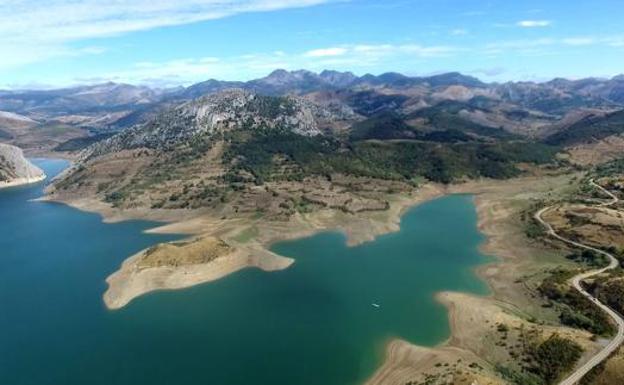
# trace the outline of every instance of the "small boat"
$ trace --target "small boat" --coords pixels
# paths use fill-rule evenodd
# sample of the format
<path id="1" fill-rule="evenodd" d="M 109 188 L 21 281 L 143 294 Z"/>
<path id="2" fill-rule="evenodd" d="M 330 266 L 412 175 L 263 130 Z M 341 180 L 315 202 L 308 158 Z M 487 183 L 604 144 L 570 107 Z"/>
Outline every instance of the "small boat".
<path id="1" fill-rule="evenodd" d="M 376 303 L 372 303 L 372 306 L 376 308 L 380 308 L 380 305 Z"/>

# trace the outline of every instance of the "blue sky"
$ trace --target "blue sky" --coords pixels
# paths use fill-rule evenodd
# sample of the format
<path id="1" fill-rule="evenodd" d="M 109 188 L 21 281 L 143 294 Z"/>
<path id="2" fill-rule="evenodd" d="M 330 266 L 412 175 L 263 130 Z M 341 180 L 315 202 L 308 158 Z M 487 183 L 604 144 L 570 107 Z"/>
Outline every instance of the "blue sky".
<path id="1" fill-rule="evenodd" d="M 396 71 L 411 75 L 425 75 L 449 71 L 459 71 L 490 81 L 523 80 L 544 80 L 556 77 L 612 76 L 624 72 L 624 25 L 621 21 L 622 0 L 530 0 L 520 1 L 498 0 L 141 0 L 2 0 L 0 15 L 0 88 L 44 87 L 113 81 L 162 86 L 186 85 L 207 79 L 244 80 L 263 76 L 277 68 L 321 70 L 325 69 L 350 70 L 357 74 Z"/>

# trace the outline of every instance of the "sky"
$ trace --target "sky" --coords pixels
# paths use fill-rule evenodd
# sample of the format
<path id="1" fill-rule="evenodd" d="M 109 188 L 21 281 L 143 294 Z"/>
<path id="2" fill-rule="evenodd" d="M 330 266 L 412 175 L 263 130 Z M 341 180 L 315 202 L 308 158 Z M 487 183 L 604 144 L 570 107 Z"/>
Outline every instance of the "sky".
<path id="1" fill-rule="evenodd" d="M 415 76 L 457 71 L 489 81 L 527 80 L 542 81 L 554 78 L 610 77 L 624 72 L 624 24 L 622 20 L 622 0 L 375 0 L 0 0 L 0 89 L 47 88 L 112 81 L 163 87 L 186 85 L 213 78 L 223 80 L 247 80 L 264 76 L 276 68 L 351 71 L 356 74 L 394 72 Z"/>

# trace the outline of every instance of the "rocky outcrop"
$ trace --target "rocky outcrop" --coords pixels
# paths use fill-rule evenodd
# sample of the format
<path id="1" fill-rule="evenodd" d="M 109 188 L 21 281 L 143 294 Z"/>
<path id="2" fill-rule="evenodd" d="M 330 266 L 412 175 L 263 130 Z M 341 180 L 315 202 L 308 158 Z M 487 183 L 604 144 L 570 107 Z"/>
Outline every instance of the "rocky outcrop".
<path id="1" fill-rule="evenodd" d="M 348 110 L 333 110 L 300 98 L 263 96 L 239 89 L 230 89 L 213 94 L 170 108 L 144 124 L 138 125 L 107 140 L 100 142 L 85 151 L 84 158 L 90 158 L 108 153 L 139 148 L 158 149 L 167 149 L 181 143 L 197 141 L 219 134 L 223 134 L 235 129 L 249 130 L 270 129 L 286 130 L 304 136 L 313 136 L 320 135 L 326 122 L 353 118 L 355 114 Z"/>
<path id="2" fill-rule="evenodd" d="M 0 188 L 37 182 L 42 180 L 46 177 L 43 171 L 28 161 L 24 156 L 22 150 L 17 147 L 0 143 Z"/>

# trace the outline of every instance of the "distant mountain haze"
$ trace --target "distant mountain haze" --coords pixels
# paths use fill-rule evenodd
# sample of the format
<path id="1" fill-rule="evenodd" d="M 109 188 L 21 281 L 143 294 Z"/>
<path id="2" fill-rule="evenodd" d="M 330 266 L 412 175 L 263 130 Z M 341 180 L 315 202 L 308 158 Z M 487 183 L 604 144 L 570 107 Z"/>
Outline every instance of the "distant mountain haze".
<path id="1" fill-rule="evenodd" d="M 35 146 L 47 148 L 57 146 L 61 149 L 78 149 L 130 127 L 148 122 L 163 112 L 192 100 L 236 88 L 256 95 L 273 96 L 291 96 L 314 106 L 314 110 L 328 110 L 350 118 L 325 124 L 324 130 L 364 138 L 417 138 L 429 132 L 449 129 L 475 135 L 499 137 L 506 134 L 529 138 L 544 138 L 557 134 L 549 143 L 563 143 L 570 145 L 619 133 L 619 128 L 599 129 L 597 136 L 575 127 L 575 134 L 561 140 L 561 132 L 579 122 L 591 120 L 595 128 L 603 117 L 624 108 L 624 75 L 606 79 L 591 78 L 575 80 L 557 78 L 544 83 L 528 82 L 486 83 L 474 77 L 455 72 L 423 77 L 412 77 L 393 72 L 376 75 L 357 76 L 352 73 L 327 70 L 317 73 L 305 70 L 289 71 L 279 69 L 262 78 L 244 82 L 221 81 L 212 79 L 186 87 L 171 89 L 154 89 L 144 86 L 110 83 L 51 90 L 0 91 L 0 139 L 28 148 Z M 370 131 L 370 127 L 377 127 L 379 122 L 401 122 L 390 133 L 387 126 L 383 133 Z M 40 141 L 36 136 L 46 134 L 46 140 Z M 347 132 L 357 123 L 357 132 Z M 359 123 L 369 119 L 376 124 Z M 59 138 L 59 130 L 67 134 Z M 87 140 L 77 139 L 85 136 L 92 138 Z M 46 127 L 47 131 L 36 128 Z"/>

